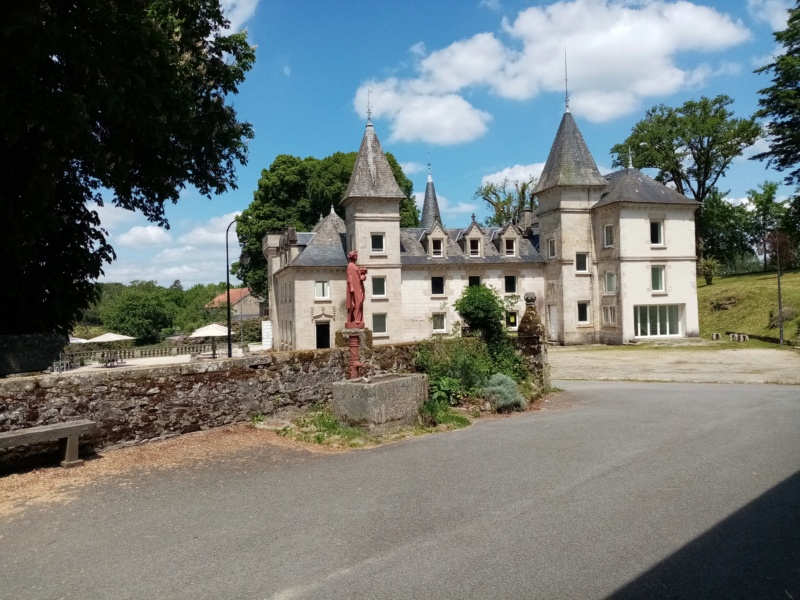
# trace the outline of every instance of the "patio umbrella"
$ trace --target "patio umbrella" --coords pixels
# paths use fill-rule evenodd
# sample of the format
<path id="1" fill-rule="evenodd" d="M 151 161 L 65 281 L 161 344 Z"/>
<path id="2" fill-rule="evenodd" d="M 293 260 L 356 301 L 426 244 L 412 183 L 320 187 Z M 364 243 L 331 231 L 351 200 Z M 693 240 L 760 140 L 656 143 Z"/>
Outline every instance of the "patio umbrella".
<path id="1" fill-rule="evenodd" d="M 136 338 L 119 334 L 109 332 L 88 340 L 87 343 L 104 342 L 111 342 L 136 339 Z"/>
<path id="2" fill-rule="evenodd" d="M 69 337 L 69 344 L 87 343 L 87 339 L 70 336 Z"/>
<path id="3" fill-rule="evenodd" d="M 212 357 L 216 359 L 216 337 L 228 337 L 228 331 L 227 327 L 215 323 L 197 329 L 191 333 L 189 337 L 194 338 L 201 338 L 210 337 L 212 340 Z"/>

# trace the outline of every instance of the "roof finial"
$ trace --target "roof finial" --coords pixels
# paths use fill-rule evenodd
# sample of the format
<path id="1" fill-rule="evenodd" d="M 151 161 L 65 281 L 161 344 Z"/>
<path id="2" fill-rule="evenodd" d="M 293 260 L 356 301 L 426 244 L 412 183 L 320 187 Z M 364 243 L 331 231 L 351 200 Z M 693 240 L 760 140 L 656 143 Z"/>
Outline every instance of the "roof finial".
<path id="1" fill-rule="evenodd" d="M 367 93 L 368 97 L 367 109 L 368 123 L 371 123 L 371 96 L 372 90 L 368 89 Z"/>
<path id="2" fill-rule="evenodd" d="M 629 169 L 633 169 L 632 154 L 630 147 L 629 145 L 628 148 L 628 167 Z"/>
<path id="3" fill-rule="evenodd" d="M 472 222 L 475 222 L 476 221 L 476 217 L 475 212 L 474 214 L 473 212 L 471 216 Z"/>
<path id="4" fill-rule="evenodd" d="M 335 214 L 334 206 L 332 203 L 331 208 L 330 214 Z"/>
<path id="5" fill-rule="evenodd" d="M 568 83 L 567 60 L 567 51 L 565 46 L 564 54 L 565 60 L 564 59 L 565 65 L 565 112 L 570 112 L 569 103 Z"/>

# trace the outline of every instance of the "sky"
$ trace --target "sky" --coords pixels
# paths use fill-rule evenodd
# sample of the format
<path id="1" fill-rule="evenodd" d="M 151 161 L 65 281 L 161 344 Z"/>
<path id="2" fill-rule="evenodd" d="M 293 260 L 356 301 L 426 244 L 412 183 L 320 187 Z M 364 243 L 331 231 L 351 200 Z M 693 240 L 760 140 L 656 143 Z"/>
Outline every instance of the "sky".
<path id="1" fill-rule="evenodd" d="M 430 164 L 445 227 L 466 226 L 474 212 L 480 221 L 488 214 L 484 203 L 472 198 L 477 188 L 488 181 L 521 180 L 540 174 L 565 108 L 565 61 L 570 109 L 602 174 L 611 171 L 610 147 L 624 140 L 649 108 L 661 104 L 676 107 L 691 99 L 729 94 L 736 117 L 750 117 L 758 108 L 758 90 L 770 85 L 770 75 L 753 73 L 779 51 L 772 33 L 785 27 L 790 0 L 449 0 L 390 2 L 363 0 L 221 0 L 233 30 L 247 29 L 249 42 L 256 47 L 256 64 L 232 102 L 240 118 L 253 124 L 256 136 L 249 144 L 248 164 L 237 168 L 238 189 L 208 199 L 187 188 L 177 204 L 166 207 L 169 231 L 149 223 L 140 215 L 107 205 L 97 209 L 117 256 L 100 281 L 155 280 L 166 286 L 179 279 L 184 286 L 225 281 L 225 228 L 251 201 L 261 173 L 280 154 L 322 158 L 338 151 L 358 151 L 370 106 L 374 127 L 385 151 L 392 152 L 413 182 L 420 206 Z M 728 175 L 717 185 L 736 203 L 765 180 L 782 181 L 782 175 L 747 157 L 767 148 L 761 140 L 731 165 Z M 237 259 L 239 251 L 233 226 L 229 237 L 231 262 Z M 781 196 L 793 191 L 781 186 Z"/>

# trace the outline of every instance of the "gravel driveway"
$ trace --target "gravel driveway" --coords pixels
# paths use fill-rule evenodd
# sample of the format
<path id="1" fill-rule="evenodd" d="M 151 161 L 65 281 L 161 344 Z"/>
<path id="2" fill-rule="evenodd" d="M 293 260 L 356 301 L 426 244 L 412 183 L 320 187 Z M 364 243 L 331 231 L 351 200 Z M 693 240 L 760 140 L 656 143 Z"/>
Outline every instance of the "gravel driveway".
<path id="1" fill-rule="evenodd" d="M 551 347 L 549 353 L 551 368 L 551 378 L 555 380 L 579 380 L 652 381 L 695 383 L 759 383 L 800 384 L 800 354 L 797 350 L 757 349 L 719 349 L 696 347 L 658 347 L 652 348 L 591 346 Z"/>

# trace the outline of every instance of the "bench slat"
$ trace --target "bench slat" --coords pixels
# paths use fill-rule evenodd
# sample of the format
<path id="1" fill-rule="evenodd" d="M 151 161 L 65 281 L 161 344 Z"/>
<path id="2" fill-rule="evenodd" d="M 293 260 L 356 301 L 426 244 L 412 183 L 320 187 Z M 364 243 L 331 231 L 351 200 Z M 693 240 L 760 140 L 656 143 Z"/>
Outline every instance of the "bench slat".
<path id="1" fill-rule="evenodd" d="M 77 420 L 73 421 L 40 426 L 0 433 L 0 448 L 4 448 L 18 445 L 22 445 L 57 439 L 65 438 L 72 434 L 80 434 L 89 432 L 96 428 L 97 424 L 89 420 Z"/>

